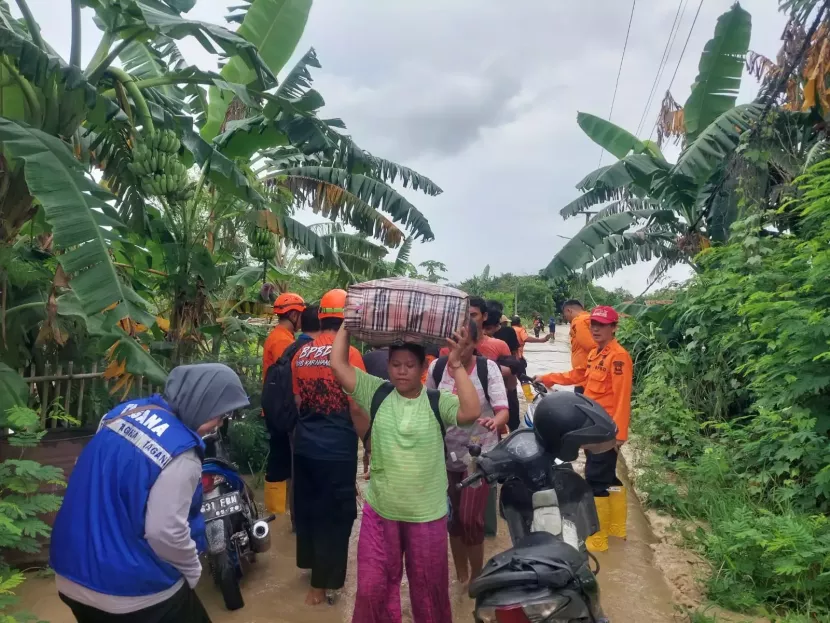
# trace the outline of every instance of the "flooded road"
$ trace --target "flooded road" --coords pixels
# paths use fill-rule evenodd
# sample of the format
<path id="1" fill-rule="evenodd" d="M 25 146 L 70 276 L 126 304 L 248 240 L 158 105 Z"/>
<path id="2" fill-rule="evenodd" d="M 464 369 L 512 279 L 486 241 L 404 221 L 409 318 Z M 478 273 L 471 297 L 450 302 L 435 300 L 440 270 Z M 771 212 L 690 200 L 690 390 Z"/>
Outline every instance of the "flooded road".
<path id="1" fill-rule="evenodd" d="M 267 554 L 262 555 L 243 580 L 244 609 L 228 613 L 208 574 L 204 575 L 197 590 L 215 623 L 342 623 L 350 621 L 355 592 L 356 564 L 350 564 L 346 584 L 338 602 L 333 606 L 308 607 L 303 604 L 308 587 L 308 577 L 295 568 L 294 541 L 287 518 L 281 516 L 272 525 L 272 548 Z M 613 623 L 669 623 L 689 619 L 674 614 L 669 589 L 662 575 L 653 566 L 650 544 L 655 541 L 638 501 L 629 488 L 628 540 L 611 539 L 610 551 L 598 555 L 601 568 L 599 576 L 605 613 Z M 53 580 L 33 577 L 24 584 L 21 591 L 21 607 L 52 623 L 73 623 L 74 619 L 55 593 Z M 525 349 L 530 375 L 570 369 L 567 326 L 558 328 L 559 342 L 542 344 L 528 344 Z M 458 584 L 454 581 L 451 590 L 454 623 L 472 622 L 473 603 Z M 485 542 L 485 558 L 510 547 L 506 526 L 501 522 L 498 536 Z M 356 561 L 356 549 L 360 520 L 358 515 L 351 539 L 350 562 Z M 405 621 L 411 621 L 407 584 L 404 576 L 402 600 Z M 367 483 L 358 474 L 359 490 Z"/>

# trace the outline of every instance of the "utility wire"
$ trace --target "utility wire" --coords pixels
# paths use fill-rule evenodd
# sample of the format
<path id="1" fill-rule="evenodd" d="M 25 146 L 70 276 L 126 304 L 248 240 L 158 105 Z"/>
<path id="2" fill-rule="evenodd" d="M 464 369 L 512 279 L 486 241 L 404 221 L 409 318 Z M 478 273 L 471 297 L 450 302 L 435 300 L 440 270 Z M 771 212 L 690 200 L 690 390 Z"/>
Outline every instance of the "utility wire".
<path id="1" fill-rule="evenodd" d="M 680 0 L 668 38 L 652 85 L 642 114 L 634 136 L 639 136 L 642 130 L 659 83 L 671 53 L 685 10 L 687 4 L 687 0 Z"/>
<path id="2" fill-rule="evenodd" d="M 610 122 L 612 116 L 619 84 L 624 60 L 625 56 L 635 9 L 636 5 L 636 0 L 633 0 L 625 39 L 617 76 L 610 109 L 608 119 Z M 602 147 L 601 150 L 597 167 L 601 166 L 602 157 L 605 150 Z"/>
<path id="3" fill-rule="evenodd" d="M 703 1 L 705 0 L 700 0 L 698 7 L 682 50 L 676 66 L 671 80 L 666 91 L 670 91 L 674 81 L 686 50 L 690 39 L 693 32 L 702 7 Z M 652 127 L 649 137 L 650 141 L 657 124 L 657 121 Z"/>

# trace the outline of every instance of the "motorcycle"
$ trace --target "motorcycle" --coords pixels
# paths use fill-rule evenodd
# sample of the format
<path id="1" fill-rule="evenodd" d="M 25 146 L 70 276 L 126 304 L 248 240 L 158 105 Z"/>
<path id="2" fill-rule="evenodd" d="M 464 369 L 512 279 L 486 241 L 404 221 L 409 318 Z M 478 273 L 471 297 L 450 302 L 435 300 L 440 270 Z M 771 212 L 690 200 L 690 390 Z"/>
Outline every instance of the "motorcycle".
<path id="1" fill-rule="evenodd" d="M 474 613 L 476 623 L 609 623 L 602 613 L 597 575 L 600 565 L 585 547 L 585 538 L 598 530 L 599 526 L 592 490 L 568 463 L 557 462 L 553 456 L 545 452 L 533 430 L 525 428 L 513 432 L 489 452 L 482 454 L 479 447 L 471 447 L 470 452 L 475 461 L 475 471 L 459 484 L 459 488 L 473 485 L 482 479 L 489 483 L 502 482 L 500 506 L 508 527 L 513 547 L 491 558 L 469 588 L 469 594 L 476 602 Z M 597 565 L 590 569 L 590 559 Z"/>
<path id="2" fill-rule="evenodd" d="M 237 468 L 230 460 L 227 448 L 227 419 L 221 427 L 203 438 L 206 448 L 202 469 L 201 481 L 203 492 L 201 513 L 205 522 L 206 556 L 213 579 L 222 594 L 227 610 L 237 610 L 244 606 L 240 583 L 244 570 L 244 564 L 253 564 L 257 554 L 266 552 L 270 547 L 270 534 L 269 523 L 275 519 L 275 514 L 261 519 L 252 491 L 242 478 Z"/>

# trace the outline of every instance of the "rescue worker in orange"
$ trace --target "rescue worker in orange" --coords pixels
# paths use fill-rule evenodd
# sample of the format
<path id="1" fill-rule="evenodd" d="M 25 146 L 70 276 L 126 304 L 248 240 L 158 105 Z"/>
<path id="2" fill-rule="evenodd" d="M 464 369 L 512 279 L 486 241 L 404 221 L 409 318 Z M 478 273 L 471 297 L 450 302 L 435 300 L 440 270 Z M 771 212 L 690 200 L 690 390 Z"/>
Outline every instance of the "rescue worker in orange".
<path id="1" fill-rule="evenodd" d="M 629 427 L 633 376 L 633 365 L 629 353 L 616 341 L 615 334 L 618 324 L 618 314 L 612 307 L 598 306 L 590 314 L 590 328 L 592 337 L 596 345 L 588 355 L 585 369 L 576 369 L 562 373 L 552 373 L 535 378 L 549 387 L 553 385 L 581 385 L 585 387 L 584 395 L 598 402 L 611 416 L 618 428 L 616 448 L 599 454 L 586 450 L 585 478 L 593 490 L 600 526 L 600 530 L 586 540 L 586 545 L 591 552 L 608 550 L 608 535 L 625 539 L 627 518 L 626 489 L 616 475 L 616 466 L 619 449 L 627 440 Z"/>
<path id="2" fill-rule="evenodd" d="M 292 455 L 289 434 L 271 432 L 269 442 L 270 449 L 266 471 L 264 501 L 268 513 L 286 514 L 291 474 L 291 459 Z M 287 292 L 279 295 L 274 304 L 274 312 L 277 317 L 277 323 L 266 339 L 263 351 L 263 381 L 269 367 L 278 361 L 282 354 L 295 340 L 295 333 L 301 328 L 301 315 L 306 306 L 302 297 L 294 293 Z"/>
<path id="3" fill-rule="evenodd" d="M 575 299 L 564 302 L 562 315 L 570 325 L 571 361 L 572 370 L 586 370 L 589 353 L 596 345 L 591 334 L 590 315 L 584 308 L 581 302 Z M 584 393 L 584 387 L 578 383 L 575 388 L 576 393 Z"/>

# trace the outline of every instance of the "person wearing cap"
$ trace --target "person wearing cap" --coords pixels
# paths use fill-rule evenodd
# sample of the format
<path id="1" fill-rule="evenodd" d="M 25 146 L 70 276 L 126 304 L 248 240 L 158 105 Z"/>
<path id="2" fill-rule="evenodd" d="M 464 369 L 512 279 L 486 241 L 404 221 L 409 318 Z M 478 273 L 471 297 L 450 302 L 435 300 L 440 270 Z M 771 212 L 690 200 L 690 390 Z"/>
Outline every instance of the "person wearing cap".
<path id="1" fill-rule="evenodd" d="M 291 470 L 291 451 L 289 434 L 283 432 L 269 431 L 269 452 L 264 487 L 264 503 L 268 513 L 285 514 L 288 506 Z M 263 363 L 262 368 L 263 382 L 270 366 L 277 362 L 287 348 L 295 342 L 295 334 L 300 328 L 302 314 L 306 307 L 304 300 L 298 294 L 287 292 L 279 295 L 274 303 L 274 312 L 277 318 L 277 323 L 266 339 L 263 349 Z"/>
<path id="2" fill-rule="evenodd" d="M 611 306 L 597 306 L 590 313 L 590 329 L 595 346 L 588 355 L 585 369 L 574 369 L 568 372 L 543 375 L 535 378 L 549 387 L 555 384 L 584 386 L 584 395 L 596 401 L 607 411 L 617 426 L 617 448 L 598 454 L 586 450 L 585 478 L 593 490 L 600 526 L 600 530 L 585 541 L 589 551 L 605 551 L 608 547 L 608 535 L 625 539 L 627 513 L 625 488 L 615 473 L 619 447 L 627 440 L 629 427 L 633 378 L 633 365 L 630 355 L 615 338 L 619 315 Z"/>
<path id="3" fill-rule="evenodd" d="M 321 299 L 318 314 L 321 331 L 317 338 L 301 347 L 292 360 L 292 382 L 299 413 L 293 439 L 293 463 L 294 467 L 293 498 L 296 532 L 296 564 L 301 569 L 310 570 L 310 588 L 306 598 L 306 605 L 317 605 L 344 586 L 347 568 L 349 540 L 357 511 L 355 477 L 357 472 L 358 434 L 355 423 L 361 428 L 368 417 L 342 390 L 331 369 L 330 356 L 335 337 L 343 322 L 346 294 L 343 289 L 328 291 Z M 364 361 L 356 348 L 348 347 L 348 360 L 351 365 L 365 371 Z"/>
<path id="4" fill-rule="evenodd" d="M 563 305 L 563 316 L 570 325 L 571 364 L 572 370 L 586 370 L 588 355 L 596 345 L 591 333 L 590 320 L 590 313 L 585 310 L 583 305 L 579 300 L 569 299 Z M 583 393 L 584 387 L 578 384 L 575 388 L 576 393 Z"/>

